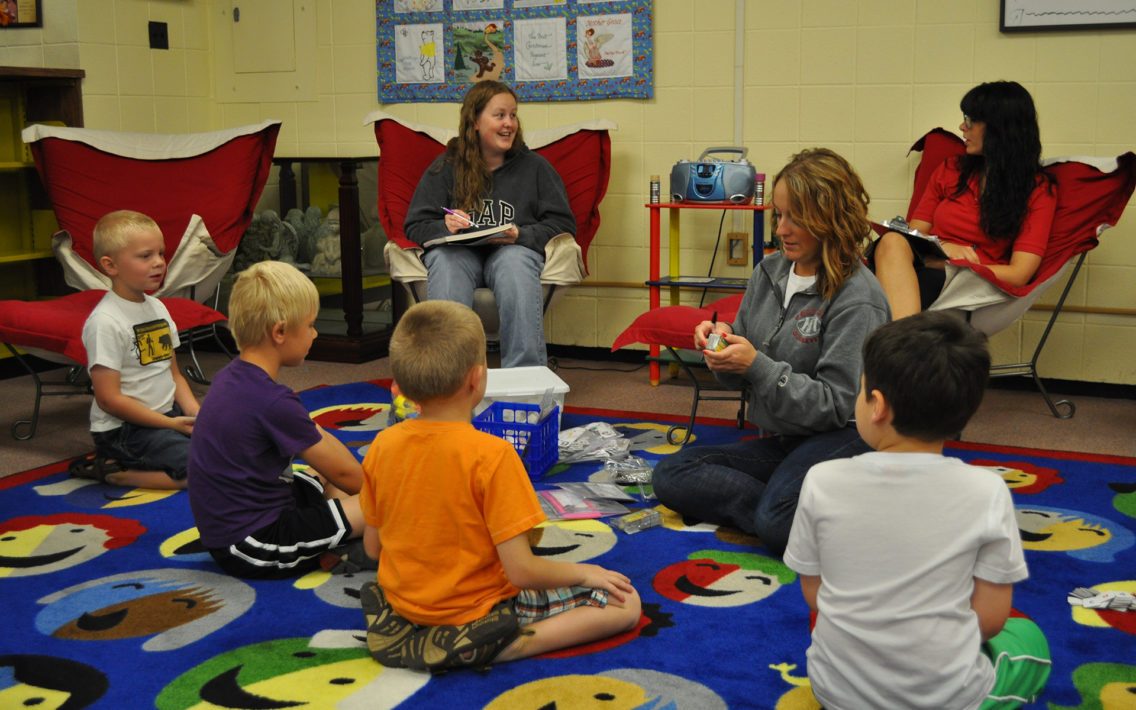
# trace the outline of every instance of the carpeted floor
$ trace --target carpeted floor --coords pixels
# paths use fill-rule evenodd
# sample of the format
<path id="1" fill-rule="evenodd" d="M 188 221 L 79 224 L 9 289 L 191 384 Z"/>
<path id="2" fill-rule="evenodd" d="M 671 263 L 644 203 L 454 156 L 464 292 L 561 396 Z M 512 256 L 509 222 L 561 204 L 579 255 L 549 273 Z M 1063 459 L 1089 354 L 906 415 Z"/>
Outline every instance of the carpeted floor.
<path id="1" fill-rule="evenodd" d="M 963 434 L 965 441 L 1002 445 L 1129 456 L 1136 456 L 1136 399 L 1118 399 L 1071 395 L 1078 409 L 1072 419 L 1064 420 L 1053 417 L 1037 392 L 991 388 L 981 408 Z M 26 441 L 13 440 L 7 430 L 15 420 L 30 418 L 35 388 L 29 375 L 0 380 L 0 476 L 41 466 L 68 457 L 81 455 L 93 450 L 88 429 L 89 396 L 45 397 L 36 438 Z M 570 387 L 566 404 L 581 407 L 619 407 L 631 402 L 635 410 L 658 414 L 689 415 L 692 391 L 685 377 L 674 379 L 665 376 L 661 385 L 651 387 L 646 368 L 625 363 L 562 359 L 557 373 Z M 283 368 L 280 380 L 298 390 L 319 386 L 390 377 L 388 359 L 383 358 L 366 364 L 350 364 L 307 361 L 300 368 Z M 708 402 L 701 405 L 698 415 L 729 419 L 736 415 L 737 405 Z M 205 352 L 200 359 L 206 373 L 216 372 L 226 361 L 221 354 Z M 206 386 L 192 385 L 199 398 L 208 390 Z M 491 356 L 490 365 L 495 366 L 495 356 Z"/>
<path id="2" fill-rule="evenodd" d="M 805 674 L 808 613 L 792 573 L 754 539 L 666 514 L 664 526 L 627 536 L 600 520 L 549 524 L 534 543 L 537 552 L 553 558 L 595 562 L 628 573 L 643 598 L 645 614 L 638 628 L 622 637 L 557 655 L 500 665 L 487 672 L 456 672 L 436 677 L 378 667 L 361 647 L 357 587 L 368 576 L 331 576 L 318 571 L 293 582 L 244 582 L 223 576 L 198 546 L 184 493 L 170 495 L 113 488 L 67 478 L 63 462 L 0 480 L 0 622 L 5 630 L 0 647 L 0 707 L 56 706 L 69 693 L 73 707 L 189 707 L 546 708 L 815 708 Z M 964 443 L 948 452 L 972 463 L 996 467 L 1014 492 L 1032 577 L 1015 588 L 1015 609 L 1039 623 L 1051 642 L 1054 665 L 1048 689 L 1034 708 L 1125 708 L 1136 695 L 1136 612 L 1072 610 L 1065 595 L 1080 586 L 1136 592 L 1136 458 L 1067 454 Z M 371 383 L 316 388 L 301 395 L 314 415 L 360 456 L 376 430 L 384 424 L 389 392 Z M 661 433 L 674 417 L 617 416 L 604 416 L 626 435 L 647 439 L 645 457 L 655 462 L 674 448 L 642 434 Z M 751 435 L 717 420 L 696 427 L 696 445 Z M 599 464 L 577 464 L 536 481 L 537 488 L 595 477 Z M 593 421 L 600 415 L 568 409 L 565 427 Z"/>

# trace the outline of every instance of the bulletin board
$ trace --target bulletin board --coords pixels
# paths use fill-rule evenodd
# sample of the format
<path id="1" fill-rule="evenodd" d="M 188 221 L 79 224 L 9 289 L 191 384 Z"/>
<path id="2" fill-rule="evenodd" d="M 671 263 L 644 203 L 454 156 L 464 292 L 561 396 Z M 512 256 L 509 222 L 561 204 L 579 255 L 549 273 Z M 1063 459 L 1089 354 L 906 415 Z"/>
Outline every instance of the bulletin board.
<path id="1" fill-rule="evenodd" d="M 522 101 L 595 100 L 613 98 L 651 98 L 653 94 L 653 54 L 651 0 L 376 0 L 379 103 L 460 101 L 475 81 L 494 79 L 508 83 Z"/>

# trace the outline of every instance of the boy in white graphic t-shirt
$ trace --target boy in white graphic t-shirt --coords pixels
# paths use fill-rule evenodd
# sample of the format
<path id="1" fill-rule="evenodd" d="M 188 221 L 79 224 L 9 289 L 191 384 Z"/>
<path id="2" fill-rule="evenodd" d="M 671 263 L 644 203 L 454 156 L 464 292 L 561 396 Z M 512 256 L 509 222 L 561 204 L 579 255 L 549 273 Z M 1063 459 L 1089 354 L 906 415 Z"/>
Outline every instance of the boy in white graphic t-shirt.
<path id="1" fill-rule="evenodd" d="M 166 271 L 162 231 L 153 219 L 135 211 L 121 210 L 106 214 L 95 225 L 93 237 L 94 255 L 100 268 L 109 276 L 113 285 L 86 320 L 82 333 L 94 395 L 89 418 L 97 454 L 75 460 L 69 468 L 71 474 L 121 486 L 166 489 L 185 488 L 190 435 L 199 404 L 179 370 L 174 351 L 179 344 L 176 326 L 163 303 L 147 293 L 160 287 Z"/>

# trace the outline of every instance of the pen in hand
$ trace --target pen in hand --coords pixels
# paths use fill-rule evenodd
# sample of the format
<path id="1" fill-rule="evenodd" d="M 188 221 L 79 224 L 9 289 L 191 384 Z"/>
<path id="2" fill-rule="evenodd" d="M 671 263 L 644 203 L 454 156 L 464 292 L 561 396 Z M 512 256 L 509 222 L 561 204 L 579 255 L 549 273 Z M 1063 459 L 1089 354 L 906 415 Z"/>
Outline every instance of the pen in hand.
<path id="1" fill-rule="evenodd" d="M 460 214 L 455 211 L 450 209 L 443 206 L 441 209 L 445 212 L 460 218 L 466 221 L 470 227 L 477 228 L 478 225 L 470 219 Z"/>

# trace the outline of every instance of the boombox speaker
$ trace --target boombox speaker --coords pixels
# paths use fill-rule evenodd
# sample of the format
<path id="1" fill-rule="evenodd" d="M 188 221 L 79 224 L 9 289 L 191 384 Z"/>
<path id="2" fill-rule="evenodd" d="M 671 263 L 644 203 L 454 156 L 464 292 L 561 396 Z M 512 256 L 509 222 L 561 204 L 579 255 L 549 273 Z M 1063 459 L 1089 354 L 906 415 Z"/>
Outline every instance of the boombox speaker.
<path id="1" fill-rule="evenodd" d="M 671 198 L 673 202 L 690 201 L 749 203 L 754 197 L 756 174 L 755 168 L 745 158 L 749 149 L 742 147 L 725 146 L 707 148 L 696 162 L 684 160 L 678 161 L 672 168 L 670 183 Z M 714 153 L 731 153 L 739 155 L 735 160 L 727 161 L 708 159 Z"/>

